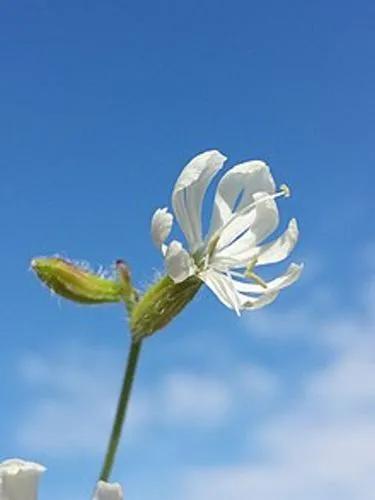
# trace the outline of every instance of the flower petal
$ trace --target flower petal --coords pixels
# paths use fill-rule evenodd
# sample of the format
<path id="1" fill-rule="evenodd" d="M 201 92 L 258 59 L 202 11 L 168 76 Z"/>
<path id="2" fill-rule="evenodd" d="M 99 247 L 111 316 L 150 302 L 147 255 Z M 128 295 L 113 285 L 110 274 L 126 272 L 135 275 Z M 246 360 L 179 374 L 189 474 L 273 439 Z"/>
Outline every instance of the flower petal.
<path id="1" fill-rule="evenodd" d="M 296 219 L 291 219 L 285 232 L 280 237 L 273 241 L 260 247 L 257 259 L 257 265 L 261 265 L 280 262 L 281 261 L 288 257 L 294 248 L 298 240 L 299 232 Z"/>
<path id="2" fill-rule="evenodd" d="M 168 237 L 171 231 L 173 223 L 173 214 L 169 213 L 167 208 L 165 207 L 156 210 L 152 218 L 151 225 L 151 232 L 153 241 L 157 248 L 162 249 L 163 245 L 165 241 Z"/>
<path id="3" fill-rule="evenodd" d="M 203 199 L 209 184 L 213 177 L 223 165 L 226 158 L 219 152 L 214 150 L 202 153 L 191 160 L 185 167 L 178 178 L 173 191 L 172 198 L 172 203 L 175 214 L 181 228 L 184 233 L 192 252 L 196 251 L 202 243 L 202 231 L 201 214 Z"/>
<path id="4" fill-rule="evenodd" d="M 97 485 L 93 500 L 123 500 L 123 494 L 122 489 L 119 483 L 109 483 L 102 481 L 98 481 Z"/>
<path id="5" fill-rule="evenodd" d="M 237 268 L 246 267 L 251 260 L 258 255 L 259 249 L 256 245 L 267 237 L 276 229 L 279 222 L 279 215 L 276 201 L 266 193 L 255 193 L 253 196 L 255 200 L 256 204 L 249 214 L 237 216 L 232 219 L 222 231 L 216 250 L 213 255 L 212 262 L 215 266 L 220 265 L 223 261 L 232 262 L 232 266 Z"/>
<path id="6" fill-rule="evenodd" d="M 267 289 L 258 284 L 240 281 L 238 280 L 233 280 L 233 284 L 238 292 L 249 293 L 262 294 L 268 294 L 282 289 L 291 285 L 298 280 L 300 276 L 303 269 L 303 264 L 298 265 L 292 262 L 284 274 L 269 282 L 267 282 Z"/>
<path id="7" fill-rule="evenodd" d="M 39 477 L 46 469 L 42 466 L 32 462 L 28 462 L 18 459 L 11 459 L 0 463 L 0 476 L 1 500 L 37 500 Z"/>
<path id="8" fill-rule="evenodd" d="M 240 301 L 232 280 L 228 275 L 224 274 L 213 269 L 210 269 L 199 274 L 199 276 L 204 282 L 213 292 L 221 302 L 229 308 L 235 310 L 238 316 L 240 313 Z"/>
<path id="9" fill-rule="evenodd" d="M 272 303 L 276 299 L 279 294 L 279 291 L 274 291 L 276 292 L 266 293 L 257 297 L 249 297 L 241 294 L 241 308 L 244 310 L 256 310 L 266 306 Z"/>
<path id="10" fill-rule="evenodd" d="M 195 266 L 193 260 L 190 255 L 183 247 L 181 243 L 175 240 L 167 247 L 165 258 L 165 262 L 167 274 L 172 278 L 175 283 L 179 283 L 185 280 L 190 276 L 194 274 L 195 270 Z"/>
<path id="11" fill-rule="evenodd" d="M 255 160 L 242 163 L 235 166 L 226 173 L 220 181 L 216 193 L 214 203 L 214 209 L 211 223 L 210 234 L 212 234 L 226 223 L 235 212 L 240 210 L 254 201 L 253 193 L 264 192 L 271 194 L 275 192 L 275 183 L 268 167 L 264 162 Z"/>

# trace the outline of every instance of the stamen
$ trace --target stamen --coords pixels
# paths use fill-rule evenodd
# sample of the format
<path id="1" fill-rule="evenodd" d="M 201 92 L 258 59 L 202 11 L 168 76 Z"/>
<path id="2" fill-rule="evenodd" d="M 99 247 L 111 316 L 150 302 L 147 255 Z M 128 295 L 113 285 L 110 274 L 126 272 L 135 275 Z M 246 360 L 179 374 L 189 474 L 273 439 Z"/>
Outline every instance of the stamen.
<path id="1" fill-rule="evenodd" d="M 254 269 L 258 259 L 256 258 L 258 257 L 254 257 L 249 263 L 247 267 L 246 268 L 245 277 L 247 274 L 251 274 L 253 272 L 253 268 Z"/>
<path id="2" fill-rule="evenodd" d="M 248 265 L 244 274 L 245 277 L 252 280 L 261 286 L 266 289 L 267 287 L 267 283 L 259 276 L 253 271 L 258 260 L 255 256 L 250 262 Z"/>
<path id="3" fill-rule="evenodd" d="M 286 184 L 281 184 L 280 186 L 280 190 L 283 194 L 285 198 L 289 198 L 291 196 L 291 192 L 289 186 Z"/>
<path id="4" fill-rule="evenodd" d="M 215 237 L 215 234 L 212 239 L 210 241 L 208 246 L 207 253 L 209 259 L 211 258 L 214 252 L 219 241 L 220 236 L 218 233 Z"/>
<path id="5" fill-rule="evenodd" d="M 248 273 L 246 270 L 245 275 L 245 277 L 249 278 L 247 279 L 252 279 L 255 283 L 259 285 L 265 289 L 267 289 L 268 286 L 266 282 L 259 276 L 253 272 Z"/>

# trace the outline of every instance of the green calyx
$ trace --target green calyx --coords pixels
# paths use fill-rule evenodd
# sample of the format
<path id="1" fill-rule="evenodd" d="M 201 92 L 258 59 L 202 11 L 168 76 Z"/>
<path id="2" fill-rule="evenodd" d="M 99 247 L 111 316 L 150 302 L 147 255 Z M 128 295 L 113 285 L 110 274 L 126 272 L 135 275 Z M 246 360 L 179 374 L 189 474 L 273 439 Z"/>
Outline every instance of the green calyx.
<path id="1" fill-rule="evenodd" d="M 73 263 L 58 257 L 45 257 L 32 259 L 31 266 L 41 281 L 51 290 L 58 295 L 75 302 L 82 304 L 93 304 L 114 303 L 124 301 L 124 288 L 120 281 L 105 278 L 87 270 Z"/>
<path id="2" fill-rule="evenodd" d="M 195 296 L 202 284 L 201 280 L 194 276 L 187 279 L 181 283 L 175 283 L 170 277 L 165 276 L 150 287 L 134 306 L 130 318 L 130 327 L 134 339 L 139 340 L 144 337 L 149 336 L 166 326 Z"/>
<path id="3" fill-rule="evenodd" d="M 44 257 L 32 259 L 31 267 L 42 282 L 52 291 L 58 295 L 77 303 L 88 305 L 98 305 L 108 303 L 125 303 L 127 309 L 131 332 L 134 341 L 139 341 L 161 329 L 171 322 L 195 296 L 202 284 L 201 280 L 195 276 L 190 277 L 181 283 L 176 283 L 168 276 L 162 277 L 140 296 L 133 286 L 129 269 L 124 262 L 120 260 L 116 261 L 117 279 L 109 279 L 94 273 L 74 263 L 58 257 Z"/>

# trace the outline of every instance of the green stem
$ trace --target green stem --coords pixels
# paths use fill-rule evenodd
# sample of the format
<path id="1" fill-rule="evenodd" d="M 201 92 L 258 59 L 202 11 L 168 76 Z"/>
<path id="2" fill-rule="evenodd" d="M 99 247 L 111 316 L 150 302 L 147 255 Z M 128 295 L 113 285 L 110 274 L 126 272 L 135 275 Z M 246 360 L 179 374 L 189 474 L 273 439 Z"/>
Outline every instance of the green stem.
<path id="1" fill-rule="evenodd" d="M 122 429 L 125 419 L 130 396 L 141 348 L 142 340 L 137 341 L 133 340 L 132 341 L 128 356 L 125 374 L 116 413 L 108 446 L 102 470 L 100 476 L 100 480 L 108 482 L 112 469 L 121 436 Z"/>

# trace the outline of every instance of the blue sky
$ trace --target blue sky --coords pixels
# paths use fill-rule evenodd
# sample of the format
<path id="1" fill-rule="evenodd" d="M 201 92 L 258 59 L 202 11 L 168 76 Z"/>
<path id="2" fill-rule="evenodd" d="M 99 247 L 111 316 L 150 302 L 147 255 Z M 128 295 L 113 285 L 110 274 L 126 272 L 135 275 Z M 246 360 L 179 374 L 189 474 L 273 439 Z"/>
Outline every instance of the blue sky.
<path id="1" fill-rule="evenodd" d="M 372 222 L 374 166 L 374 4 L 369 1 L 326 2 L 168 1 L 141 2 L 19 1 L 2 3 L 0 21 L 1 93 L 0 215 L 2 268 L 0 426 L 0 458 L 20 456 L 45 463 L 49 469 L 42 483 L 41 500 L 81 500 L 88 499 L 100 467 L 129 337 L 120 307 L 85 308 L 53 299 L 28 270 L 30 257 L 57 253 L 105 267 L 120 257 L 129 261 L 137 284 L 146 286 L 163 264 L 149 237 L 149 220 L 156 207 L 169 205 L 173 183 L 184 164 L 196 153 L 216 147 L 228 156 L 228 165 L 256 157 L 268 161 L 278 182 L 287 182 L 293 190 L 292 199 L 280 202 L 284 228 L 291 215 L 298 218 L 302 237 L 293 259 L 307 263 L 303 279 L 268 308 L 239 319 L 205 290 L 168 329 L 148 340 L 142 357 L 131 413 L 113 478 L 123 482 L 129 500 L 241 500 L 249 498 L 268 500 L 369 500 L 374 487 L 375 399 L 374 268 L 375 236 Z"/>

